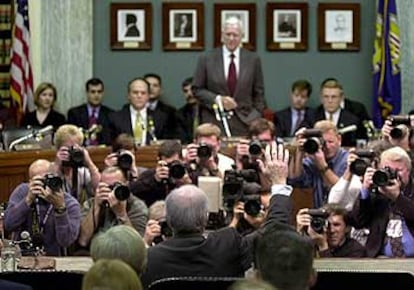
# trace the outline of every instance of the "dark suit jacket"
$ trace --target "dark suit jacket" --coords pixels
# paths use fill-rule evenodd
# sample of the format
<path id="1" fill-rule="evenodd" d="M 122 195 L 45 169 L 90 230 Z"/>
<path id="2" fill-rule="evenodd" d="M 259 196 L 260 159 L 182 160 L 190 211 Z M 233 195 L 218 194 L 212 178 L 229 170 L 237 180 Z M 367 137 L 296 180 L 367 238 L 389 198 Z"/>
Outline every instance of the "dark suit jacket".
<path id="1" fill-rule="evenodd" d="M 367 120 L 371 120 L 371 118 L 368 113 L 366 107 L 361 103 L 357 101 L 352 100 L 345 98 L 344 103 L 344 108 L 352 113 L 363 121 Z"/>
<path id="2" fill-rule="evenodd" d="M 238 234 L 237 229 L 227 227 L 222 229 L 208 234 L 207 238 L 200 234 L 193 234 L 174 237 L 148 249 L 148 262 L 146 271 L 141 277 L 144 287 L 148 286 L 152 282 L 161 278 L 191 276 L 208 276 L 223 277 L 227 276 L 238 277 L 242 277 L 253 261 L 253 256 L 252 251 L 253 247 L 254 235 L 242 237 Z M 276 195 L 271 198 L 269 210 L 265 227 L 271 227 L 275 224 L 280 223 L 287 224 L 288 222 L 291 203 L 289 196 Z"/>
<path id="3" fill-rule="evenodd" d="M 5 290 L 31 290 L 34 289 L 30 286 L 14 282 L 3 280 L 0 279 L 0 289 Z"/>
<path id="4" fill-rule="evenodd" d="M 245 127 L 240 129 L 241 131 L 246 130 L 250 122 L 262 116 L 262 113 L 266 105 L 264 97 L 264 85 L 263 76 L 260 59 L 257 54 L 242 48 L 240 50 L 240 63 L 237 83 L 233 97 L 238 104 L 235 113 L 242 123 L 240 124 Z M 201 117 L 203 120 L 211 119 L 212 111 L 211 107 L 214 102 L 217 95 L 228 96 L 230 95 L 225 74 L 223 59 L 223 48 L 220 47 L 200 56 L 194 75 L 193 86 L 195 96 L 199 98 L 202 105 L 209 109 L 203 111 Z M 231 125 L 234 118 L 230 118 L 230 125 Z M 205 114 L 210 114 L 210 116 L 204 115 Z"/>
<path id="5" fill-rule="evenodd" d="M 107 106 L 101 105 L 99 112 L 98 120 L 98 124 L 102 126 L 102 131 L 97 135 L 99 144 L 104 144 L 111 145 L 111 139 L 109 129 L 109 114 L 114 111 Z M 68 123 L 87 129 L 89 128 L 89 118 L 87 106 L 88 105 L 84 104 L 79 106 L 69 109 L 68 114 Z"/>
<path id="6" fill-rule="evenodd" d="M 193 142 L 193 137 L 194 139 L 193 132 L 194 128 L 192 127 L 194 126 L 195 110 L 198 110 L 198 104 L 186 104 L 177 111 L 179 127 L 180 127 L 179 132 L 179 137 L 183 145 L 184 144 L 188 144 Z"/>
<path id="7" fill-rule="evenodd" d="M 22 128 L 30 125 L 30 126 L 39 128 L 40 127 L 46 127 L 50 125 L 52 125 L 56 131 L 60 126 L 61 126 L 65 124 L 66 123 L 65 116 L 62 114 L 52 109 L 42 124 L 40 124 L 36 116 L 36 110 L 33 111 L 25 114 L 21 123 Z"/>
<path id="8" fill-rule="evenodd" d="M 291 137 L 292 117 L 292 111 L 291 106 L 283 110 L 275 112 L 274 122 L 276 129 L 276 137 Z M 305 110 L 305 114 L 304 118 L 299 127 L 312 128 L 314 123 L 314 115 L 315 113 L 313 109 L 306 107 Z"/>
<path id="9" fill-rule="evenodd" d="M 348 111 L 341 109 L 339 119 L 337 124 L 337 128 L 340 129 L 352 125 L 357 125 L 358 128 L 357 131 L 351 132 L 346 133 L 342 135 L 342 141 L 341 145 L 345 147 L 351 147 L 356 146 L 356 139 L 367 139 L 366 131 L 362 125 L 362 121 L 357 117 Z M 319 107 L 315 114 L 315 122 L 326 119 L 323 107 Z"/>
<path id="10" fill-rule="evenodd" d="M 155 130 L 155 136 L 159 139 L 172 139 L 179 138 L 178 130 L 177 113 L 175 108 L 159 100 L 156 107 L 153 111 L 148 108 L 148 114 L 153 119 Z"/>

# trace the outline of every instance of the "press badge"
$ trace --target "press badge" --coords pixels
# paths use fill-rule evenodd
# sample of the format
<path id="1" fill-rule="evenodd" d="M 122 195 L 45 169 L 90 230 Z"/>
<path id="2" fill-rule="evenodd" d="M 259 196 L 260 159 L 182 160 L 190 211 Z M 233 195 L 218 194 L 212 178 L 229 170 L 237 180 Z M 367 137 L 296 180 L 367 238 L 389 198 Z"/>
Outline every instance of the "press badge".
<path id="1" fill-rule="evenodd" d="M 402 228 L 402 220 L 400 219 L 390 219 L 388 223 L 386 231 L 386 235 L 391 238 L 397 238 L 402 237 L 403 233 Z"/>

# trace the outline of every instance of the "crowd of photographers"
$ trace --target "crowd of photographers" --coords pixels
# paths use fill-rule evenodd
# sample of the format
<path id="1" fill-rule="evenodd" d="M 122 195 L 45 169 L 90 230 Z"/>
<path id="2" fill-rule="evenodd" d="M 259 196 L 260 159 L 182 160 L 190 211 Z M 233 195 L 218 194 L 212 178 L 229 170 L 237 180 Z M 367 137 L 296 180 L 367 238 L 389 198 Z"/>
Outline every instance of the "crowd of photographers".
<path id="1" fill-rule="evenodd" d="M 149 250 L 148 269 L 143 275 L 144 285 L 168 274 L 168 262 L 162 263 L 163 259 L 179 259 L 168 248 L 183 246 L 173 238 L 184 237 L 196 245 L 203 243 L 202 258 L 190 258 L 195 252 L 190 251 L 185 256 L 197 265 L 204 263 L 210 252 L 221 251 L 227 262 L 215 261 L 217 268 L 196 267 L 192 270 L 215 275 L 224 271 L 225 275 L 238 276 L 250 267 L 253 261 L 252 240 L 275 219 L 278 224 L 296 224 L 296 231 L 313 241 L 315 257 L 414 257 L 414 194 L 412 185 L 411 130 L 411 117 L 394 116 L 386 121 L 382 130 L 383 139 L 370 142 L 366 148 L 341 148 L 341 136 L 333 122 L 325 120 L 316 122 L 312 129 L 301 128 L 296 132 L 293 145 L 288 152 L 281 140 L 277 140 L 273 123 L 260 118 L 251 124 L 248 137 L 238 140 L 233 159 L 220 153 L 221 143 L 221 131 L 217 126 L 209 123 L 200 125 L 195 132 L 193 143 L 184 148 L 176 140 L 166 140 L 159 148 L 157 166 L 153 169 L 137 168 L 136 164 L 133 139 L 126 135 L 120 135 L 114 143 L 113 150 L 105 159 L 105 169 L 99 171 L 83 145 L 82 135 L 73 125 L 62 125 L 55 134 L 56 156 L 55 161 L 39 160 L 34 161 L 28 171 L 29 180 L 19 185 L 11 194 L 4 220 L 5 231 L 19 244 L 25 254 L 68 255 L 88 254 L 91 242 L 95 236 L 119 225 L 129 226 L 141 235 Z M 222 186 L 221 209 L 216 215 L 209 215 L 205 193 L 196 187 L 201 177 L 220 178 Z M 313 208 L 299 209 L 295 220 L 291 220 L 288 200 L 281 201 L 280 196 L 289 196 L 293 187 L 313 187 Z M 229 232 L 219 231 L 215 235 L 212 231 L 224 226 Z M 167 247 L 157 247 L 161 243 L 172 244 Z M 226 248 L 237 244 L 237 250 Z M 203 232 L 207 229 L 211 231 L 206 237 Z M 164 272 L 158 270 L 165 266 Z M 275 205 L 276 195 L 279 202 Z"/>

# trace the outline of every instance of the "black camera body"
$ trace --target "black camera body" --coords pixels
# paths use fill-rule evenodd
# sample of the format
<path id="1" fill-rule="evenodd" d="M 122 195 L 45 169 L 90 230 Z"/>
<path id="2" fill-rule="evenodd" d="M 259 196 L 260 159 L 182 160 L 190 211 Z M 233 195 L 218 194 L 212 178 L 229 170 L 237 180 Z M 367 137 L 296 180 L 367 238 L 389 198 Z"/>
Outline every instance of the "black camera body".
<path id="1" fill-rule="evenodd" d="M 60 191 L 63 187 L 63 181 L 60 176 L 58 176 L 54 174 L 46 174 L 42 180 L 44 189 L 45 188 L 48 187 L 54 192 Z"/>
<path id="2" fill-rule="evenodd" d="M 366 171 L 367 167 L 371 166 L 371 164 L 375 157 L 375 153 L 373 150 L 367 149 L 360 149 L 355 151 L 355 153 L 358 157 L 355 161 L 350 164 L 350 169 L 351 173 L 360 176 L 364 175 L 365 171 Z"/>
<path id="3" fill-rule="evenodd" d="M 117 182 L 110 186 L 108 187 L 115 192 L 113 193 L 118 201 L 123 201 L 127 200 L 130 196 L 130 191 L 128 187 L 118 182 Z"/>
<path id="4" fill-rule="evenodd" d="M 265 149 L 268 143 L 265 141 L 256 140 L 252 140 L 249 145 L 249 154 L 255 156 L 260 155 L 262 154 L 262 150 Z"/>
<path id="5" fill-rule="evenodd" d="M 245 170 L 225 170 L 223 189 L 223 196 L 224 204 L 227 210 L 228 211 L 232 211 L 235 203 L 240 201 L 244 203 L 244 210 L 248 215 L 253 216 L 257 216 L 260 212 L 261 208 L 261 204 L 260 195 L 256 192 L 252 192 L 255 190 L 245 190 L 249 187 L 248 184 L 254 182 L 251 178 L 256 175 L 256 171 L 249 169 Z"/>
<path id="6" fill-rule="evenodd" d="M 208 159 L 212 156 L 213 150 L 212 146 L 208 144 L 204 143 L 199 143 L 199 147 L 197 149 L 197 156 L 201 159 Z"/>
<path id="7" fill-rule="evenodd" d="M 326 210 L 322 209 L 310 209 L 309 208 L 308 213 L 312 218 L 311 223 L 311 228 L 317 233 L 321 234 L 324 232 L 324 228 L 327 222 L 327 218 L 329 217 L 329 213 Z"/>
<path id="8" fill-rule="evenodd" d="M 120 169 L 124 171 L 128 171 L 131 167 L 133 162 L 133 158 L 126 152 L 118 151 L 117 160 L 117 165 Z"/>
<path id="9" fill-rule="evenodd" d="M 318 151 L 321 146 L 324 146 L 324 140 L 322 137 L 322 131 L 319 129 L 306 129 L 303 133 L 303 137 L 307 139 L 306 140 L 303 145 L 303 151 L 309 154 L 314 154 Z"/>
<path id="10" fill-rule="evenodd" d="M 186 173 L 186 167 L 180 161 L 176 160 L 168 164 L 169 172 L 169 176 L 170 178 L 179 179 L 183 178 Z"/>
<path id="11" fill-rule="evenodd" d="M 395 170 L 389 167 L 385 167 L 385 168 L 375 171 L 372 177 L 372 182 L 373 180 L 374 185 L 379 186 L 384 186 L 392 184 L 391 181 L 391 180 L 396 179 L 398 178 L 398 174 L 397 170 Z"/>
<path id="12" fill-rule="evenodd" d="M 411 115 L 393 115 L 388 118 L 392 123 L 391 127 L 393 127 L 390 132 L 390 135 L 392 139 L 398 140 L 402 139 L 405 135 L 404 129 L 399 125 L 404 125 L 408 127 L 409 129 L 411 126 Z"/>
<path id="13" fill-rule="evenodd" d="M 161 229 L 161 234 L 153 239 L 153 241 L 156 245 L 157 244 L 164 241 L 165 238 L 168 238 L 173 236 L 173 232 L 172 230 L 165 219 L 161 219 L 160 221 L 159 219 L 159 225 Z"/>
<path id="14" fill-rule="evenodd" d="M 76 168 L 83 167 L 84 165 L 84 154 L 82 150 L 71 146 L 68 150 L 69 156 L 69 160 L 67 161 L 63 161 L 62 164 L 64 166 Z"/>

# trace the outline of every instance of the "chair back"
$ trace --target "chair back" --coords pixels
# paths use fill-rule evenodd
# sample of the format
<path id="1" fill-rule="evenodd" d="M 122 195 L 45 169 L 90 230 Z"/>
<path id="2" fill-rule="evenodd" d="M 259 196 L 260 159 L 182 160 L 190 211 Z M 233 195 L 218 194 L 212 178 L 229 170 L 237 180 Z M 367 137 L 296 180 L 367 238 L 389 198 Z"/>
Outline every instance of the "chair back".
<path id="1" fill-rule="evenodd" d="M 191 276 L 193 277 L 176 277 L 164 278 L 157 280 L 153 282 L 149 285 L 148 289 L 155 290 L 170 290 L 174 289 L 187 290 L 191 290 L 195 289 L 200 290 L 226 290 L 235 282 L 243 278 L 238 277 L 207 277 L 203 276 L 197 277 Z"/>

